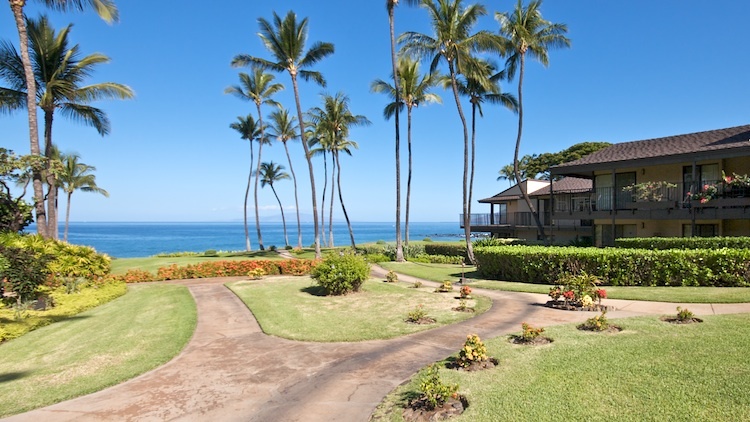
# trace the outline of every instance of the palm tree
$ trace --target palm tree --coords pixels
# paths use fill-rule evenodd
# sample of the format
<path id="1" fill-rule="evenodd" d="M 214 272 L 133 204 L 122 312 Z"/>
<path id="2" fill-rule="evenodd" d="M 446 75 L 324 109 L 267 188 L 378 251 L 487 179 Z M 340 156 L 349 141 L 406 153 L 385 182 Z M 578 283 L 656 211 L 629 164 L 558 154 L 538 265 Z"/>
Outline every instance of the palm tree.
<path id="1" fill-rule="evenodd" d="M 313 166 L 305 136 L 306 136 L 297 80 L 298 75 L 307 81 L 312 80 L 320 85 L 325 87 L 325 80 L 320 72 L 306 70 L 335 51 L 333 44 L 324 42 L 315 42 L 309 50 L 304 51 L 307 38 L 307 17 L 298 22 L 294 11 L 289 11 L 283 20 L 274 12 L 273 17 L 273 24 L 262 18 L 258 19 L 261 31 L 259 36 L 275 61 L 268 60 L 244 54 L 238 55 L 233 59 L 232 66 L 244 66 L 251 63 L 279 72 L 288 72 L 291 78 L 295 99 L 300 130 L 300 136 L 308 166 L 310 179 L 314 225 L 315 249 L 316 258 L 320 258 L 320 241 L 317 212 L 316 191 L 315 187 Z"/>
<path id="2" fill-rule="evenodd" d="M 493 104 L 501 104 L 510 110 L 516 112 L 518 103 L 515 98 L 510 94 L 502 92 L 498 82 L 506 77 L 503 71 L 493 74 L 495 71 L 495 66 L 491 63 L 479 60 L 478 63 L 477 73 L 459 79 L 459 92 L 463 95 L 468 97 L 472 106 L 471 129 L 471 152 L 468 202 L 467 213 L 471 215 L 471 208 L 474 176 L 475 172 L 476 130 L 476 116 L 478 111 L 480 117 L 483 117 L 482 103 L 487 102 Z"/>
<path id="3" fill-rule="evenodd" d="M 428 10 L 434 35 L 430 36 L 414 32 L 406 32 L 399 39 L 404 42 L 402 49 L 404 53 L 431 58 L 430 71 L 434 72 L 441 61 L 447 62 L 452 89 L 457 109 L 463 128 L 464 153 L 463 192 L 463 219 L 468 258 L 472 263 L 475 261 L 471 241 L 471 224 L 468 201 L 469 195 L 469 140 L 468 127 L 459 96 L 457 75 L 473 75 L 477 73 L 478 64 L 472 53 L 481 51 L 500 52 L 501 47 L 496 36 L 486 31 L 482 31 L 472 34 L 472 30 L 479 17 L 487 13 L 482 5 L 471 5 L 463 7 L 461 0 L 422 0 L 421 6 Z"/>
<path id="4" fill-rule="evenodd" d="M 333 167 L 331 175 L 331 196 L 329 220 L 329 240 L 325 241 L 325 201 L 328 183 L 328 164 L 327 155 L 331 148 L 332 139 L 319 124 L 307 122 L 308 142 L 310 148 L 310 157 L 322 155 L 324 163 L 324 181 L 321 200 L 321 230 L 324 244 L 330 248 L 334 247 L 333 224 L 332 226 L 333 212 L 333 191 L 335 187 L 334 183 L 335 169 L 335 161 L 332 162 Z"/>
<path id="5" fill-rule="evenodd" d="M 29 53 L 29 42 L 24 10 L 27 0 L 8 0 L 13 14 L 19 36 L 19 44 L 23 73 L 27 88 L 26 105 L 28 116 L 31 155 L 41 156 L 41 151 L 39 143 L 38 124 L 36 105 L 36 97 L 37 90 L 34 72 Z M 101 18 L 108 22 L 115 22 L 119 19 L 118 9 L 112 0 L 37 0 L 50 8 L 64 11 L 71 10 L 82 10 L 88 7 L 93 8 Z M 34 194 L 34 204 L 38 233 L 44 237 L 49 237 L 47 219 L 44 207 L 44 198 L 42 174 L 41 170 L 35 170 L 32 175 L 32 182 Z"/>
<path id="6" fill-rule="evenodd" d="M 394 114 L 395 128 L 395 143 L 396 177 L 396 262 L 404 262 L 403 249 L 401 231 L 401 193 L 400 170 L 400 128 L 399 115 L 398 111 Z M 386 6 L 389 19 L 389 29 L 390 37 L 391 57 L 394 94 L 394 103 L 400 104 L 401 89 L 400 88 L 396 50 L 395 29 L 395 21 L 394 17 L 395 11 L 395 7 L 399 4 L 399 0 L 386 0 Z M 419 0 L 405 0 L 407 5 L 415 5 L 419 4 Z M 408 235 L 408 223 L 407 225 L 407 237 Z"/>
<path id="7" fill-rule="evenodd" d="M 397 93 L 396 88 L 383 80 L 375 80 L 371 86 L 371 91 L 388 94 L 394 101 L 387 105 L 384 110 L 384 115 L 387 120 L 396 115 L 405 105 L 407 110 L 407 123 L 408 169 L 405 218 L 405 242 L 408 246 L 409 238 L 410 197 L 411 191 L 412 169 L 412 138 L 411 134 L 412 118 L 412 110 L 420 105 L 432 102 L 437 103 L 442 103 L 440 96 L 429 91 L 437 84 L 439 78 L 437 74 L 427 73 L 420 78 L 419 67 L 419 62 L 408 57 L 401 57 L 398 63 L 398 78 L 401 83 L 401 92 Z"/>
<path id="8" fill-rule="evenodd" d="M 351 148 L 358 148 L 357 143 L 348 139 L 350 127 L 368 125 L 372 123 L 363 115 L 353 115 L 349 109 L 349 97 L 339 91 L 335 96 L 323 95 L 323 107 L 314 107 L 309 114 L 321 135 L 328 138 L 328 144 L 337 172 L 337 182 L 340 202 L 349 230 L 352 247 L 356 246 L 350 221 L 343 200 L 340 183 L 341 177 L 340 151 L 351 155 Z M 329 220 L 329 226 L 333 223 Z"/>
<path id="9" fill-rule="evenodd" d="M 250 167 L 244 201 L 243 211 L 246 247 L 247 252 L 251 250 L 251 245 L 247 221 L 247 204 L 252 176 L 253 150 L 253 140 L 260 137 L 260 128 L 250 113 L 246 117 L 238 116 L 237 121 L 230 124 L 230 128 L 235 130 L 240 133 L 241 139 L 249 141 L 250 147 Z"/>
<path id="10" fill-rule="evenodd" d="M 498 181 L 503 180 L 508 180 L 511 187 L 516 180 L 513 164 L 507 164 L 498 171 L 499 175 L 496 180 Z"/>
<path id="11" fill-rule="evenodd" d="M 284 213 L 282 204 L 274 187 L 274 183 L 281 180 L 290 179 L 289 173 L 283 172 L 284 167 L 276 164 L 272 161 L 270 162 L 265 162 L 261 164 L 260 174 L 261 178 L 261 187 L 270 186 L 276 198 L 280 208 L 282 220 L 285 242 L 285 246 L 289 246 L 289 242 L 288 239 Z"/>
<path id="12" fill-rule="evenodd" d="M 523 102 L 522 89 L 524 74 L 526 53 L 536 59 L 545 67 L 549 65 L 548 49 L 560 47 L 570 47 L 570 40 L 564 35 L 567 31 L 567 26 L 563 24 L 555 24 L 543 19 L 540 9 L 543 0 L 532 0 L 525 9 L 519 0 L 512 13 L 502 13 L 496 12 L 495 19 L 500 23 L 500 33 L 504 43 L 512 53 L 506 61 L 507 77 L 512 78 L 517 70 L 519 70 L 518 88 L 518 130 L 514 156 L 514 171 L 516 180 L 520 182 L 519 155 L 523 124 Z M 543 226 L 526 190 L 522 186 L 521 190 L 525 201 L 533 215 L 542 241 L 546 238 Z"/>
<path id="13" fill-rule="evenodd" d="M 281 109 L 270 114 L 271 123 L 269 136 L 274 138 L 281 142 L 284 146 L 289 165 L 294 187 L 295 207 L 297 220 L 298 248 L 302 248 L 301 222 L 300 218 L 296 176 L 293 168 L 291 159 L 288 148 L 287 142 L 298 138 L 296 131 L 298 127 L 295 122 L 297 118 L 290 116 L 288 110 Z"/>
<path id="14" fill-rule="evenodd" d="M 98 193 L 108 198 L 110 193 L 96 185 L 96 178 L 93 173 L 96 169 L 95 167 L 79 162 L 80 156 L 77 154 L 61 154 L 62 170 L 59 175 L 59 181 L 63 191 L 67 193 L 67 201 L 65 222 L 64 235 L 64 241 L 68 240 L 68 233 L 72 194 L 77 190 L 84 192 L 89 192 Z"/>
<path id="15" fill-rule="evenodd" d="M 110 132 L 110 122 L 105 112 L 98 108 L 90 106 L 89 103 L 103 99 L 128 99 L 134 96 L 133 91 L 125 85 L 109 82 L 81 85 L 93 72 L 96 66 L 110 61 L 109 57 L 98 52 L 81 58 L 78 44 L 69 48 L 68 36 L 72 27 L 69 25 L 56 34 L 45 15 L 36 20 L 27 19 L 28 34 L 30 42 L 32 62 L 35 78 L 37 105 L 44 111 L 44 133 L 45 143 L 44 154 L 48 160 L 53 159 L 52 125 L 55 111 L 59 109 L 65 116 L 93 127 L 103 136 Z M 25 76 L 20 71 L 23 67 L 22 58 L 11 45 L 6 43 L 2 47 L 0 54 L 5 59 L 0 66 L 0 73 L 12 86 L 6 90 L 6 95 L 14 95 L 18 100 L 27 96 Z M 48 171 L 46 179 L 48 185 L 47 202 L 47 232 L 49 237 L 57 238 L 57 191 L 54 172 Z"/>
<path id="16" fill-rule="evenodd" d="M 225 89 L 225 93 L 233 94 L 241 99 L 251 101 L 256 105 L 258 116 L 258 123 L 261 132 L 260 139 L 265 141 L 265 132 L 261 110 L 261 105 L 265 104 L 280 107 L 279 103 L 272 99 L 271 96 L 284 89 L 283 85 L 278 83 L 273 83 L 274 76 L 265 72 L 260 68 L 256 66 L 251 66 L 251 74 L 239 73 L 241 84 L 232 86 Z M 259 141 L 258 160 L 255 175 L 254 199 L 256 223 L 260 251 L 264 249 L 259 219 L 258 201 L 257 197 L 259 176 L 262 153 L 262 145 L 267 142 Z"/>

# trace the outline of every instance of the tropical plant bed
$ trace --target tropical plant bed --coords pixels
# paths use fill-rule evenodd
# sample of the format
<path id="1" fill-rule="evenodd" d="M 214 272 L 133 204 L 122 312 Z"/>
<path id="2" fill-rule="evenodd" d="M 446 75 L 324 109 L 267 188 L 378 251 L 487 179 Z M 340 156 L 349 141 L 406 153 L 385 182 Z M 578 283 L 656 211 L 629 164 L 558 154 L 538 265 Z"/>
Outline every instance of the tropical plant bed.
<path id="1" fill-rule="evenodd" d="M 686 318 L 682 318 L 671 316 L 664 316 L 660 318 L 663 321 L 673 324 L 683 324 L 702 323 L 703 321 L 702 319 L 695 317 Z"/>
<path id="2" fill-rule="evenodd" d="M 410 324 L 423 325 L 427 325 L 436 323 L 436 321 L 434 318 L 428 317 L 425 316 L 414 320 L 408 318 L 404 321 Z"/>
<path id="3" fill-rule="evenodd" d="M 584 306 L 578 303 L 574 303 L 557 300 L 551 300 L 546 302 L 544 306 L 556 309 L 575 311 L 585 311 L 596 312 L 613 311 L 617 308 L 610 306 L 599 304 L 592 304 L 588 306 Z"/>
<path id="4" fill-rule="evenodd" d="M 431 408 L 424 399 L 415 399 L 410 404 L 403 412 L 403 419 L 408 422 L 428 422 L 445 420 L 462 414 L 468 406 L 468 402 L 466 398 L 460 394 L 455 397 L 452 397 L 445 401 L 442 405 Z"/>
<path id="5" fill-rule="evenodd" d="M 449 369 L 455 369 L 459 371 L 471 372 L 484 370 L 491 369 L 495 368 L 499 363 L 498 358 L 490 357 L 485 360 L 472 362 L 467 366 L 461 366 L 458 362 L 454 361 L 450 361 L 445 365 Z"/>

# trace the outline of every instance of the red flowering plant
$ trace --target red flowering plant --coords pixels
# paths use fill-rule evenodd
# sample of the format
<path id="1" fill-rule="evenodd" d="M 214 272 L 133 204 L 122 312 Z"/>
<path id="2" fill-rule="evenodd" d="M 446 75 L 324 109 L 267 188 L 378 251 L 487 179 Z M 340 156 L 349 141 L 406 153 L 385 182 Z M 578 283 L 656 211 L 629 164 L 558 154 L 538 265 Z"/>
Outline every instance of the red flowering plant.
<path id="1" fill-rule="evenodd" d="M 696 200 L 703 204 L 707 203 L 711 200 L 718 196 L 719 190 L 717 186 L 713 184 L 705 184 L 700 192 L 694 193 L 688 193 L 687 197 L 691 200 Z"/>
<path id="2" fill-rule="evenodd" d="M 605 289 L 597 289 L 594 291 L 594 295 L 600 305 L 601 305 L 601 299 L 607 298 L 607 294 Z"/>
<path id="3" fill-rule="evenodd" d="M 562 291 L 559 285 L 554 287 L 550 288 L 549 295 L 552 299 L 553 301 L 557 301 L 562 295 Z"/>
<path id="4" fill-rule="evenodd" d="M 460 294 L 461 298 L 470 298 L 470 297 L 472 290 L 470 286 L 465 285 L 460 288 Z"/>

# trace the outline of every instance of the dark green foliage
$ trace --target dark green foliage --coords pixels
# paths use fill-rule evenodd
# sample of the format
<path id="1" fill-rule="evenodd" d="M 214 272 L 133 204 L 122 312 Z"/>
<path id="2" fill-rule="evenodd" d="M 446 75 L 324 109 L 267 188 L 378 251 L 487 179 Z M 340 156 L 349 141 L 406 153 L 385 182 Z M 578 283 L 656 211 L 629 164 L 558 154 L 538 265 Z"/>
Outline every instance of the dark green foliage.
<path id="1" fill-rule="evenodd" d="M 421 263 L 444 264 L 460 264 L 464 262 L 464 257 L 459 256 L 432 255 L 422 254 L 415 257 L 409 257 L 408 261 L 415 263 Z"/>
<path id="2" fill-rule="evenodd" d="M 218 255 L 217 251 L 212 249 L 208 249 L 210 250 L 206 250 L 203 255 L 207 257 L 217 257 Z"/>
<path id="3" fill-rule="evenodd" d="M 370 266 L 363 257 L 352 253 L 347 253 L 337 254 L 335 253 L 328 256 L 321 262 L 312 269 L 311 277 L 331 295 L 341 295 L 359 291 L 363 283 L 369 276 L 370 270 Z"/>
<path id="4" fill-rule="evenodd" d="M 524 245 L 527 243 L 526 239 L 506 238 L 501 238 L 487 237 L 473 242 L 473 247 L 498 246 L 520 245 Z"/>
<path id="5" fill-rule="evenodd" d="M 424 252 L 429 255 L 438 255 L 451 256 L 466 257 L 466 245 L 459 243 L 431 243 L 424 246 Z"/>
<path id="6" fill-rule="evenodd" d="M 553 247 L 531 246 L 506 246 L 502 247 L 480 247 L 475 250 L 479 274 L 485 278 L 512 281 L 547 284 L 571 274 L 589 273 L 598 275 L 610 285 L 629 286 L 730 286 L 739 287 L 750 286 L 750 249 L 682 250 L 650 250 L 640 249 Z"/>
<path id="7" fill-rule="evenodd" d="M 422 395 L 421 398 L 429 409 L 433 409 L 444 404 L 449 399 L 457 393 L 458 385 L 448 385 L 443 382 L 439 374 L 439 368 L 437 364 L 432 364 L 427 369 L 425 373 L 421 376 L 419 384 L 419 390 Z"/>
<path id="8" fill-rule="evenodd" d="M 293 248 L 291 245 L 287 245 L 283 248 L 286 250 L 292 250 Z"/>
<path id="9" fill-rule="evenodd" d="M 693 237 L 667 238 L 656 237 L 652 238 L 621 238 L 615 240 L 615 247 L 619 248 L 636 249 L 666 250 L 667 249 L 719 249 L 723 248 L 750 249 L 750 237 Z"/>
<path id="10" fill-rule="evenodd" d="M 27 156 L 18 157 L 11 151 L 4 148 L 0 148 L 0 232 L 9 232 L 16 233 L 20 232 L 33 221 L 32 210 L 32 205 L 27 203 L 20 197 L 13 197 L 11 188 L 21 180 L 28 176 L 34 163 L 39 164 L 38 160 L 43 158 Z"/>
<path id="11" fill-rule="evenodd" d="M 418 256 L 425 253 L 424 246 L 420 245 L 412 244 L 406 245 L 402 245 L 404 258 L 410 259 L 409 258 Z M 383 253 L 389 256 L 391 261 L 395 261 L 396 257 L 396 249 L 395 245 L 385 245 L 383 248 Z"/>
<path id="12" fill-rule="evenodd" d="M 0 280 L 2 280 L 3 293 L 13 292 L 17 296 L 13 301 L 20 302 L 33 299 L 37 287 L 44 283 L 47 279 L 49 272 L 47 265 L 51 258 L 49 255 L 39 254 L 32 250 L 13 247 L 0 246 L 0 255 L 2 255 L 5 265 L 0 268 Z"/>
<path id="13" fill-rule="evenodd" d="M 384 254 L 380 253 L 372 253 L 374 254 L 369 254 L 365 255 L 365 259 L 369 262 L 373 263 L 386 262 L 390 262 L 391 258 L 388 256 Z"/>

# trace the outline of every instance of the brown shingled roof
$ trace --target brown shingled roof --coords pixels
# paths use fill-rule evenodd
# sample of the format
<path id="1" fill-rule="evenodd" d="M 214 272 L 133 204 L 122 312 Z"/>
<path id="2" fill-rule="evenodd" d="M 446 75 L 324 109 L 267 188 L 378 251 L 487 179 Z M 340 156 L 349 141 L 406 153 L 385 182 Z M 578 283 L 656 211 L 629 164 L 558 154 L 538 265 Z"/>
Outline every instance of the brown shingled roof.
<path id="1" fill-rule="evenodd" d="M 750 154 L 750 124 L 736 127 L 637 141 L 618 143 L 577 160 L 552 167 L 552 174 L 573 174 L 577 171 L 589 171 L 597 169 L 609 168 L 613 165 L 641 165 L 645 161 L 654 162 L 650 164 L 684 161 L 698 153 L 700 158 L 723 157 Z"/>
<path id="2" fill-rule="evenodd" d="M 590 191 L 593 187 L 593 181 L 590 179 L 586 179 L 574 177 L 565 177 L 556 181 L 553 181 L 552 188 L 555 193 L 573 193 Z M 541 189 L 530 194 L 530 196 L 541 196 L 550 195 L 550 188 L 549 185 Z"/>

